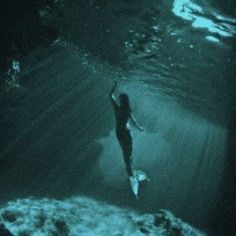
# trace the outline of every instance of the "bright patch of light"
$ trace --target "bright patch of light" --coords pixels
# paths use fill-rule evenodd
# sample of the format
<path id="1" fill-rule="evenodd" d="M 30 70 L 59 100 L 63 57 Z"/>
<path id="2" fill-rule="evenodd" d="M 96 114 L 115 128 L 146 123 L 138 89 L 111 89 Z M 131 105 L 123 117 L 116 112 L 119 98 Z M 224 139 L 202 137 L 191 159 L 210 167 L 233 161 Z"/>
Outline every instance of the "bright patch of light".
<path id="1" fill-rule="evenodd" d="M 219 39 L 213 36 L 209 36 L 211 35 L 207 36 L 206 37 L 207 40 L 213 42 L 218 43 L 221 41 Z"/>
<path id="2" fill-rule="evenodd" d="M 195 4 L 188 0 L 175 0 L 173 4 L 173 8 L 172 10 L 174 14 L 186 20 L 194 20 L 194 16 L 191 14 L 196 13 L 203 13 L 203 9 L 199 6 L 196 4 Z"/>
<path id="3" fill-rule="evenodd" d="M 220 25 L 215 24 L 213 21 L 208 19 L 204 17 L 199 16 L 192 22 L 193 27 L 198 28 L 204 28 L 208 29 L 208 31 L 213 33 L 217 33 L 222 36 L 226 37 L 230 37 L 234 35 L 228 31 L 224 30 L 222 26 Z"/>
<path id="4" fill-rule="evenodd" d="M 180 17 L 185 20 L 190 21 L 192 22 L 192 26 L 195 28 L 207 29 L 210 32 L 219 34 L 220 36 L 227 37 L 233 37 L 236 33 L 236 29 L 235 25 L 233 25 L 236 21 L 235 19 L 229 18 L 224 17 L 218 14 L 213 16 L 217 19 L 225 22 L 217 22 L 217 23 L 210 19 L 205 16 L 204 13 L 203 9 L 198 5 L 193 3 L 189 0 L 175 0 L 173 4 L 173 8 L 172 11 L 176 16 Z"/>
<path id="5" fill-rule="evenodd" d="M 219 20 L 226 21 L 224 22 L 234 23 L 235 24 L 236 23 L 236 19 L 231 18 L 220 15 L 216 13 L 213 15 Z"/>

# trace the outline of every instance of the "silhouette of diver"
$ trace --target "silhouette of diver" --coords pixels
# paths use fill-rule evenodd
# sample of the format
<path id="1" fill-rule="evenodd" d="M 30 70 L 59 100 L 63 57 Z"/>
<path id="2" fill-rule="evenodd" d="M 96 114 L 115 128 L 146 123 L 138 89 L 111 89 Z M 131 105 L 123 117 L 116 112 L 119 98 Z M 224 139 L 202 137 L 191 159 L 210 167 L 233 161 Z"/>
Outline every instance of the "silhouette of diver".
<path id="1" fill-rule="evenodd" d="M 122 150 L 125 163 L 126 167 L 126 170 L 130 180 L 132 189 L 136 197 L 138 197 L 138 183 L 141 181 L 145 180 L 149 180 L 143 171 L 135 171 L 132 166 L 132 137 L 129 123 L 130 119 L 135 126 L 139 130 L 143 131 L 143 128 L 140 126 L 138 124 L 132 113 L 130 106 L 129 98 L 127 94 L 125 93 L 121 93 L 118 98 L 119 100 L 119 104 L 117 101 L 114 93 L 117 86 L 117 81 L 115 81 L 115 84 L 110 93 L 110 98 L 114 109 L 116 120 L 116 135 Z"/>
<path id="2" fill-rule="evenodd" d="M 133 175 L 132 165 L 132 161 L 131 157 L 132 153 L 132 137 L 130 128 L 129 124 L 129 120 L 131 120 L 138 130 L 139 128 L 142 132 L 143 128 L 139 126 L 133 115 L 131 111 L 129 100 L 129 98 L 127 94 L 123 93 L 119 95 L 119 104 L 117 103 L 116 98 L 114 94 L 114 92 L 117 86 L 117 82 L 115 82 L 115 84 L 113 88 L 110 93 L 110 96 L 113 107 L 115 112 L 116 122 L 116 135 L 122 150 L 127 172 L 129 177 Z"/>

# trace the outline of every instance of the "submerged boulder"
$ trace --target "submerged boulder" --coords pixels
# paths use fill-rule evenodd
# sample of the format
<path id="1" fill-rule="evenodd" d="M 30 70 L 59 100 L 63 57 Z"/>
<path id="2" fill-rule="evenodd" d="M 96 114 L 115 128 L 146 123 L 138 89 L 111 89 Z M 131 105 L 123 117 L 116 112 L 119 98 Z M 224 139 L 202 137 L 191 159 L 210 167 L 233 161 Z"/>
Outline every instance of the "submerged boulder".
<path id="1" fill-rule="evenodd" d="M 149 214 L 141 215 L 129 209 L 123 209 L 85 197 L 73 197 L 73 198 L 62 200 L 46 199 L 36 199 L 32 198 L 20 199 L 13 202 L 8 202 L 5 206 L 0 209 L 0 235 L 29 235 L 33 236 L 48 235 L 46 236 L 55 235 L 67 236 L 80 235 L 94 235 L 98 236 L 109 235 L 140 236 L 144 235 L 157 236 L 201 236 L 206 235 L 175 217 L 170 211 L 162 210 L 156 214 Z"/>
<path id="2" fill-rule="evenodd" d="M 3 236 L 13 236 L 13 234 L 7 229 L 6 228 L 4 224 L 0 223 L 0 235 Z"/>

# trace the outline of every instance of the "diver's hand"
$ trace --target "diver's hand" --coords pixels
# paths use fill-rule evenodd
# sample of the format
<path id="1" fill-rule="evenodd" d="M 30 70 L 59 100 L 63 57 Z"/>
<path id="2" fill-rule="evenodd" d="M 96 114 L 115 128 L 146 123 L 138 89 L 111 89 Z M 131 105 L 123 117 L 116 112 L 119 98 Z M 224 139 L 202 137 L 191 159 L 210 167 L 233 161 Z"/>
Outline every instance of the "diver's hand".
<path id="1" fill-rule="evenodd" d="M 114 92 L 117 86 L 118 83 L 115 79 L 114 85 L 110 93 L 110 95 L 111 97 Z"/>

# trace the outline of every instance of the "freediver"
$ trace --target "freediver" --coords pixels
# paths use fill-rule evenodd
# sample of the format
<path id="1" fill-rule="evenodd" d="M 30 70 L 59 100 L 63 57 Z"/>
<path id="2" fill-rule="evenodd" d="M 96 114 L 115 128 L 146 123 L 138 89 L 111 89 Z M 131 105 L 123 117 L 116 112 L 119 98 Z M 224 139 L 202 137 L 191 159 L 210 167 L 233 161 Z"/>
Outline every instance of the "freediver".
<path id="1" fill-rule="evenodd" d="M 135 127 L 141 131 L 145 130 L 140 126 L 139 125 L 133 115 L 131 109 L 128 95 L 125 93 L 121 93 L 118 98 L 118 103 L 115 94 L 115 90 L 117 86 L 117 81 L 115 81 L 115 84 L 112 89 L 109 95 L 114 109 L 116 120 L 116 136 L 119 142 L 120 146 L 122 150 L 123 156 L 125 163 L 126 167 L 126 171 L 129 177 L 131 185 L 131 187 L 136 197 L 138 197 L 138 188 L 139 182 L 145 180 L 149 180 L 143 171 L 136 171 L 133 169 L 132 162 L 132 138 L 131 131 L 129 123 L 131 120 Z"/>

